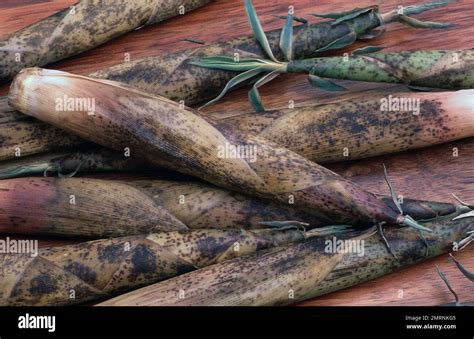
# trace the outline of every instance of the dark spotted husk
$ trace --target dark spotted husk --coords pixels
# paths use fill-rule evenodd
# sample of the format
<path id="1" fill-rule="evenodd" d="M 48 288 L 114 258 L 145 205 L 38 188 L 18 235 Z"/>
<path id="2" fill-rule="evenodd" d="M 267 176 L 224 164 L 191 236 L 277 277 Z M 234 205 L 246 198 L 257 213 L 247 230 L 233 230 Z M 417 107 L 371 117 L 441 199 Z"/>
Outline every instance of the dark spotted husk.
<path id="1" fill-rule="evenodd" d="M 164 178 L 157 180 L 126 181 L 129 184 L 138 187 L 154 199 L 156 203 L 170 212 L 190 228 L 194 229 L 213 228 L 225 229 L 230 228 L 247 228 L 252 229 L 266 227 L 260 222 L 283 221 L 292 220 L 307 223 L 307 229 L 334 223 L 315 218 L 310 214 L 282 204 L 276 204 L 266 200 L 258 199 L 221 189 L 215 186 L 194 180 L 184 180 L 177 178 L 175 173 L 167 173 L 164 169 L 159 169 L 159 173 Z M 37 157 L 32 156 L 20 160 L 0 163 L 0 178 L 32 175 L 36 173 L 43 173 L 45 168 L 52 168 L 46 173 L 52 176 L 56 175 L 58 170 L 63 173 L 71 173 L 77 176 L 83 173 L 95 173 L 101 170 L 121 171 L 126 170 L 138 161 L 125 158 L 118 153 L 100 148 L 93 152 L 86 152 L 68 153 L 63 156 L 52 154 L 48 154 Z M 455 207 L 451 204 L 405 199 L 402 204 L 404 212 L 416 219 L 426 219 L 452 212 Z M 390 197 L 379 197 L 389 206 L 396 211 L 396 207 Z M 114 234 L 114 227 L 108 232 L 112 236 L 125 235 L 122 233 Z M 76 174 L 77 166 L 83 163 L 83 158 L 87 160 Z M 12 225 L 10 232 L 14 233 L 16 228 Z M 158 175 L 157 170 L 153 169 L 153 175 Z M 133 165 L 131 169 L 139 169 Z"/>
<path id="2" fill-rule="evenodd" d="M 293 220 L 309 224 L 305 227 L 309 229 L 316 227 L 334 224 L 336 221 L 316 219 L 308 213 L 291 208 L 282 204 L 277 205 L 265 200 L 257 199 L 221 189 L 212 185 L 200 182 L 161 180 L 143 180 L 130 182 L 130 184 L 139 187 L 156 199 L 157 203 L 165 208 L 187 225 L 190 229 L 211 228 L 249 228 L 253 229 L 266 227 L 260 222 L 283 221 Z M 409 199 L 405 199 L 401 204 L 405 213 L 411 216 L 416 220 L 423 219 L 428 219 L 452 213 L 456 210 L 456 206 L 449 203 L 434 202 Z M 397 209 L 391 197 L 379 196 L 381 200 L 394 210 Z"/>
<path id="3" fill-rule="evenodd" d="M 398 269 L 450 251 L 454 242 L 460 240 L 473 226 L 471 218 L 451 220 L 463 212 L 467 211 L 461 207 L 456 213 L 423 222 L 425 226 L 435 231 L 425 237 L 430 248 L 427 256 L 425 243 L 415 231 L 408 229 L 386 229 L 386 235 L 391 246 L 398 259 L 388 252 L 385 245 L 379 237 L 374 236 L 364 239 L 364 256 L 354 252 L 334 252 L 328 251 L 326 240 L 334 240 L 317 238 L 309 240 L 303 243 L 257 253 L 214 265 L 161 282 L 114 298 L 100 304 L 104 306 L 191 306 L 218 305 L 222 306 L 239 305 L 244 306 L 267 305 L 285 305 L 308 299 L 377 278 Z M 177 293 L 181 288 L 182 294 Z"/>
<path id="4" fill-rule="evenodd" d="M 470 50 L 448 51 L 444 50 L 432 51 L 410 51 L 386 53 L 375 53 L 358 56 L 352 56 L 347 59 L 343 57 L 336 57 L 318 58 L 292 61 L 285 65 L 287 73 L 307 73 L 325 78 L 343 79 L 361 81 L 396 83 L 401 83 L 413 86 L 429 88 L 446 89 L 469 89 L 474 88 L 474 50 Z"/>
<path id="5" fill-rule="evenodd" d="M 243 131 L 258 135 L 285 147 L 317 163 L 324 163 L 357 159 L 430 146 L 474 136 L 474 89 L 454 92 L 426 92 L 394 93 L 389 96 L 343 101 L 334 104 L 303 107 L 274 111 L 248 113 L 220 119 L 218 124 L 227 124 Z M 419 111 L 402 107 L 393 109 L 387 104 L 390 100 L 404 100 L 412 103 L 419 102 Z"/>
<path id="6" fill-rule="evenodd" d="M 70 57 L 100 45 L 110 40 L 140 27 L 160 22 L 180 14 L 180 6 L 184 6 L 185 12 L 192 10 L 210 2 L 210 0 L 141 0 L 137 1 L 115 0 L 113 2 L 97 0 L 83 0 L 74 5 L 19 31 L 15 32 L 6 40 L 0 43 L 0 82 L 8 80 L 18 73 L 24 67 L 41 66 Z"/>
<path id="7" fill-rule="evenodd" d="M 176 103 L 161 97 L 156 97 L 115 82 L 94 79 L 58 71 L 39 69 L 25 69 L 17 76 L 12 84 L 9 103 L 18 110 L 69 131 L 91 141 L 116 150 L 130 149 L 131 153 L 144 158 L 153 164 L 175 170 L 182 173 L 198 176 L 207 181 L 222 187 L 248 194 L 289 203 L 323 220 L 327 219 L 339 224 L 351 223 L 368 225 L 378 221 L 406 224 L 407 220 L 374 196 L 334 173 L 280 146 L 257 136 L 242 134 L 231 126 L 223 128 L 216 123 L 216 128 L 192 110 L 183 108 Z M 55 99 L 65 96 L 73 98 L 95 98 L 95 111 L 93 116 L 81 111 L 55 112 Z M 218 154 L 229 145 L 256 147 L 256 160 L 230 157 Z"/>
<path id="8" fill-rule="evenodd" d="M 201 68 L 188 63 L 196 58 L 208 56 L 221 55 L 234 56 L 236 52 L 241 58 L 265 58 L 265 54 L 256 40 L 252 37 L 239 37 L 228 41 L 164 55 L 137 60 L 114 66 L 91 74 L 92 77 L 108 79 L 123 82 L 149 93 L 158 94 L 176 101 L 182 100 L 189 106 L 208 101 L 217 95 L 235 74 L 231 72 Z M 398 9 L 379 16 L 377 6 L 373 6 L 348 20 L 342 21 L 336 24 L 332 21 L 320 23 L 295 26 L 293 37 L 295 58 L 308 58 L 316 55 L 316 51 L 334 42 L 345 38 L 353 32 L 357 38 L 375 33 L 376 28 L 397 20 Z M 16 147 L 21 147 L 24 155 L 59 149 L 62 143 L 72 147 L 80 144 L 81 140 L 58 129 L 33 120 L 28 124 L 19 122 L 18 127 L 25 131 L 21 134 L 12 134 L 15 124 L 6 125 L 0 124 L 0 137 L 5 134 L 9 139 L 8 147 L 2 149 L 6 154 L 0 153 L 0 160 L 14 158 L 14 151 Z M 270 47 L 276 57 L 282 57 L 279 45 L 281 30 L 275 30 L 267 34 Z M 0 114 L 9 108 L 2 108 L 2 98 L 0 98 Z M 420 13 L 406 8 L 407 15 Z M 434 7 L 442 6 L 448 3 L 440 3 Z"/>
<path id="9" fill-rule="evenodd" d="M 324 78 L 403 84 L 412 89 L 424 91 L 430 91 L 436 89 L 448 89 L 453 90 L 474 88 L 474 50 L 468 50 L 403 51 L 403 52 L 357 54 L 334 57 L 324 57 L 294 60 L 287 62 L 281 62 L 276 60 L 248 59 L 239 60 L 223 56 L 205 57 L 192 62 L 192 64 L 206 69 L 228 70 L 241 72 L 218 97 L 208 103 L 212 103 L 219 99 L 231 88 L 240 83 L 238 76 L 242 77 L 253 72 L 261 78 L 256 81 L 270 80 L 282 73 L 301 73 L 308 74 L 310 83 L 314 86 L 329 91 L 342 91 L 346 89 Z M 249 98 L 255 110 L 261 112 L 265 111 L 255 86 L 249 94 Z"/>
<path id="10" fill-rule="evenodd" d="M 7 97 L 1 97 L 0 102 L 0 161 L 14 158 L 53 150 L 72 149 L 84 145 L 85 141 L 74 135 L 25 115 L 15 110 L 9 106 Z"/>
<path id="11" fill-rule="evenodd" d="M 156 231 L 188 230 L 186 226 L 147 194 L 135 187 L 118 182 L 108 180 L 73 178 L 66 179 L 48 178 L 30 178 L 0 180 L 0 232 L 7 233 L 56 235 L 97 238 L 113 236 L 121 236 L 148 233 Z"/>
<path id="12" fill-rule="evenodd" d="M 223 89 L 225 85 L 236 73 L 232 72 L 199 68 L 189 63 L 197 58 L 208 56 L 223 55 L 231 57 L 238 55 L 240 59 L 249 58 L 265 58 L 266 54 L 254 37 L 239 37 L 220 43 L 202 46 L 184 51 L 144 59 L 111 67 L 92 74 L 89 76 L 123 82 L 148 93 L 157 94 L 175 101 L 183 101 L 188 107 L 205 102 L 214 97 Z M 352 37 L 346 44 L 350 44 L 359 38 L 367 38 L 381 28 L 385 25 L 398 20 L 398 9 L 381 15 L 377 6 L 371 6 L 344 20 L 333 21 L 311 24 L 298 25 L 293 28 L 293 54 L 295 59 L 307 58 L 318 54 L 320 50 L 327 49 L 333 43 Z M 281 30 L 275 30 L 267 33 L 267 37 L 270 49 L 277 58 L 282 58 L 283 54 L 279 46 L 280 42 Z M 423 12 L 430 9 L 447 5 L 450 1 L 439 1 L 426 6 L 405 7 L 405 14 L 409 15 Z"/>
<path id="13" fill-rule="evenodd" d="M 283 230 L 271 230 L 266 229 L 254 231 L 234 230 L 195 230 L 187 232 L 170 232 L 100 240 L 58 247 L 40 249 L 34 258 L 31 253 L 23 254 L 0 254 L 0 305 L 53 306 L 78 304 L 97 299 L 108 297 L 143 286 L 160 281 L 203 267 L 233 258 L 246 255 L 261 250 L 294 242 L 300 242 L 307 238 L 319 235 L 293 229 Z"/>
<path id="14" fill-rule="evenodd" d="M 270 201 L 256 198 L 225 190 L 203 182 L 191 181 L 151 180 L 131 181 L 129 184 L 140 188 L 155 199 L 156 203 L 165 208 L 179 219 L 191 229 L 234 229 L 238 228 L 253 229 L 269 227 L 259 223 L 275 221 L 296 221 L 308 224 L 307 229 L 332 224 L 331 221 L 316 218 L 309 214 L 284 204 L 276 204 Z"/>
<path id="15" fill-rule="evenodd" d="M 0 162 L 0 179 L 5 179 L 42 174 L 45 176 L 57 176 L 63 177 L 73 176 L 79 173 L 94 173 L 106 171 L 122 172 L 123 171 L 133 171 L 141 169 L 146 169 L 148 165 L 142 160 L 135 158 L 130 158 L 120 153 L 103 148 L 96 147 L 92 147 L 87 149 L 78 151 L 69 151 L 45 153 L 18 158 L 8 161 Z"/>
<path id="16" fill-rule="evenodd" d="M 252 37 L 238 37 L 225 42 L 197 47 L 193 49 L 147 58 L 118 65 L 93 73 L 89 76 L 123 82 L 143 91 L 154 94 L 158 94 L 175 101 L 183 100 L 188 107 L 207 101 L 217 95 L 235 74 L 231 72 L 199 68 L 188 63 L 198 57 L 221 55 L 233 56 L 237 53 L 240 58 L 264 58 L 265 54 L 256 40 Z M 349 34 L 353 30 L 360 36 L 380 26 L 380 18 L 375 14 L 377 10 L 375 6 L 374 9 L 358 16 L 350 21 L 334 25 L 330 22 L 295 26 L 293 39 L 294 43 L 294 58 L 306 58 L 315 55 L 317 50 Z M 282 56 L 279 46 L 281 30 L 274 30 L 267 34 L 270 46 L 275 55 Z"/>
<path id="17" fill-rule="evenodd" d="M 474 105 L 470 99 L 473 95 L 472 89 L 454 92 L 425 92 L 395 93 L 385 96 L 344 101 L 334 104 L 310 106 L 263 112 L 246 113 L 222 118 L 212 117 L 218 119 L 216 123 L 223 126 L 231 126 L 241 131 L 260 136 L 291 150 L 317 163 L 326 163 L 364 158 L 425 147 L 474 136 Z M 400 109 L 382 109 L 382 99 L 387 103 L 389 99 L 419 101 L 419 111 Z M 63 135 L 68 135 L 65 140 L 70 140 L 70 135 L 51 126 L 42 136 L 50 135 L 54 138 L 57 130 Z M 38 126 L 49 126 L 37 121 Z M 17 138 L 19 134 L 14 133 L 12 137 Z"/>

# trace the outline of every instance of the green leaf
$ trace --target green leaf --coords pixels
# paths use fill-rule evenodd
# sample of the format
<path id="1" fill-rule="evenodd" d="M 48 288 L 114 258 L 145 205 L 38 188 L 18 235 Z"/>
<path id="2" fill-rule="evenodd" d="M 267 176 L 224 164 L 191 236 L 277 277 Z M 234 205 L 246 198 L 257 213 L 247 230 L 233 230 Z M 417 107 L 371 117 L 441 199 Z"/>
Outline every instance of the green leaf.
<path id="1" fill-rule="evenodd" d="M 351 32 L 327 45 L 315 51 L 317 53 L 325 52 L 326 51 L 336 49 L 340 49 L 348 46 L 352 44 L 356 41 L 357 37 L 357 36 L 356 32 L 352 30 Z"/>
<path id="2" fill-rule="evenodd" d="M 440 91 L 440 89 L 427 87 L 418 86 L 410 85 L 405 86 L 412 91 L 419 92 L 431 92 Z"/>
<path id="3" fill-rule="evenodd" d="M 293 20 L 300 23 L 304 24 L 308 24 L 308 21 L 305 19 L 301 17 L 295 16 L 293 14 Z M 275 15 L 274 17 L 284 20 L 286 20 L 288 16 L 279 16 Z"/>
<path id="4" fill-rule="evenodd" d="M 256 38 L 259 43 L 270 59 L 278 63 L 278 61 L 273 54 L 269 44 L 268 40 L 262 27 L 259 19 L 251 0 L 245 0 L 245 8 L 249 23 Z"/>
<path id="5" fill-rule="evenodd" d="M 455 263 L 458 268 L 464 275 L 467 278 L 473 282 L 474 282 L 474 273 L 467 270 L 451 253 L 450 255 L 452 259 Z"/>
<path id="6" fill-rule="evenodd" d="M 390 194 L 393 202 L 397 208 L 400 214 L 403 215 L 403 211 L 400 203 L 398 200 L 397 194 L 396 194 L 391 182 L 390 178 L 387 172 L 387 170 L 385 164 L 383 164 L 384 174 L 387 185 L 388 185 Z"/>
<path id="7" fill-rule="evenodd" d="M 190 38 L 186 38 L 181 41 L 184 41 L 189 42 L 201 45 L 204 45 L 205 43 L 204 41 L 200 40 L 198 40 Z"/>
<path id="8" fill-rule="evenodd" d="M 338 18 L 330 24 L 334 26 L 338 24 L 344 22 L 351 20 L 363 14 L 368 13 L 368 12 L 377 10 L 377 6 L 371 6 L 373 7 L 369 7 L 360 9 L 356 9 L 343 16 Z"/>
<path id="9" fill-rule="evenodd" d="M 291 61 L 293 58 L 293 15 L 289 13 L 286 20 L 285 25 L 284 25 L 281 33 L 279 46 L 283 53 L 287 61 Z"/>
<path id="10" fill-rule="evenodd" d="M 347 89 L 346 88 L 336 84 L 335 83 L 328 80 L 323 79 L 315 75 L 311 74 L 309 76 L 309 83 L 314 87 L 318 87 L 324 90 L 329 91 L 344 91 Z"/>
<path id="11" fill-rule="evenodd" d="M 195 61 L 191 61 L 190 64 L 201 67 L 214 69 L 218 69 L 230 71 L 242 72 L 261 67 L 268 64 L 269 62 L 264 60 L 258 59 L 243 59 L 237 62 L 231 57 L 218 56 L 216 57 L 205 57 L 201 59 Z"/>
<path id="12" fill-rule="evenodd" d="M 328 13 L 311 13 L 310 15 L 317 17 L 324 18 L 333 19 L 337 19 L 344 16 L 346 12 L 330 12 Z"/>
<path id="13" fill-rule="evenodd" d="M 364 13 L 371 9 L 373 9 L 373 7 L 369 7 L 371 8 L 356 8 L 352 10 L 348 11 L 338 12 L 320 13 L 316 13 L 310 14 L 317 17 L 335 19 L 339 19 L 351 16 L 355 14 L 355 16 L 359 15 L 362 11 Z"/>
<path id="14" fill-rule="evenodd" d="M 263 112 L 266 110 L 265 109 L 262 103 L 258 88 L 269 82 L 278 76 L 280 73 L 276 71 L 274 71 L 267 74 L 257 81 L 249 92 L 248 95 L 249 100 L 256 112 Z"/>
<path id="15" fill-rule="evenodd" d="M 410 15 L 419 14 L 425 11 L 436 8 L 441 7 L 442 7 L 455 1 L 453 0 L 440 0 L 442 1 L 437 1 L 420 5 L 415 5 L 407 6 L 403 8 L 403 14 L 406 15 Z"/>
<path id="16" fill-rule="evenodd" d="M 451 286 L 451 285 L 449 282 L 449 281 L 443 272 L 439 269 L 438 265 L 436 265 L 436 269 L 440 277 L 444 282 L 448 288 L 455 298 L 455 302 L 456 306 L 460 306 L 460 303 L 459 298 L 457 294 Z"/>
<path id="17" fill-rule="evenodd" d="M 423 28 L 438 29 L 442 29 L 452 27 L 454 26 L 454 24 L 448 23 L 442 23 L 425 21 L 421 21 L 410 17 L 405 15 L 399 15 L 398 19 L 401 23 L 409 26 L 415 28 Z"/>
<path id="18" fill-rule="evenodd" d="M 309 224 L 307 223 L 295 220 L 291 220 L 285 221 L 287 220 L 283 221 L 264 221 L 257 223 L 260 225 L 266 226 L 274 228 L 283 229 L 293 228 L 304 227 L 309 226 Z"/>
<path id="19" fill-rule="evenodd" d="M 240 84 L 246 81 L 262 72 L 263 70 L 259 68 L 254 68 L 256 69 L 252 69 L 240 74 L 233 78 L 227 83 L 225 87 L 219 95 L 219 96 L 212 100 L 207 103 L 199 108 L 200 109 L 204 108 L 218 101 L 227 94 L 228 91 Z"/>
<path id="20" fill-rule="evenodd" d="M 369 46 L 361 48 L 360 48 L 353 51 L 352 54 L 353 55 L 360 55 L 377 52 L 384 49 L 386 47 L 384 46 Z"/>

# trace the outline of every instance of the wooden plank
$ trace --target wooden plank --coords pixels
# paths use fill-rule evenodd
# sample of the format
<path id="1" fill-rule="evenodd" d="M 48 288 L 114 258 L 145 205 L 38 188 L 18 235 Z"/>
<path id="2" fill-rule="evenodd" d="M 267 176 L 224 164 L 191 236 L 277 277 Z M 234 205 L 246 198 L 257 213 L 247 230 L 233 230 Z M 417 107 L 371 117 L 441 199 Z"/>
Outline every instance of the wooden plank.
<path id="1" fill-rule="evenodd" d="M 425 149 L 346 163 L 329 165 L 330 168 L 351 179 L 363 187 L 377 193 L 388 193 L 383 177 L 382 163 L 386 164 L 397 192 L 407 197 L 452 202 L 451 193 L 455 193 L 465 200 L 474 202 L 474 138 Z M 50 67 L 80 74 L 87 74 L 99 69 L 123 62 L 125 52 L 135 59 L 188 48 L 194 45 L 182 39 L 190 38 L 210 43 L 250 33 L 240 0 L 218 0 L 185 16 L 132 32 L 95 49 L 55 64 Z M 301 305 L 435 305 L 452 301 L 451 295 L 437 275 L 433 265 L 439 265 L 448 277 L 463 301 L 473 300 L 474 286 L 463 277 L 445 255 L 419 265 L 404 269 L 385 277 L 308 301 Z M 369 43 L 375 45 L 385 45 L 387 51 L 411 50 L 420 48 L 429 49 L 451 49 L 472 48 L 474 44 L 474 7 L 471 0 L 459 0 L 450 6 L 418 15 L 420 19 L 434 21 L 447 21 L 456 23 L 456 27 L 445 30 L 417 30 L 398 24 L 389 24 L 387 33 Z M 341 82 L 352 90 L 346 94 L 329 94 L 316 90 L 308 85 L 305 75 L 285 75 L 261 89 L 262 97 L 268 109 L 287 106 L 290 99 L 296 104 L 332 102 L 353 97 L 365 96 L 380 89 L 392 90 L 394 86 L 365 83 Z M 42 0 L 3 0 L 0 4 L 0 38 L 4 38 L 14 31 L 52 14 L 58 10 L 74 4 L 75 0 L 46 1 Z M 315 12 L 339 11 L 378 3 L 384 12 L 400 5 L 410 5 L 421 1 L 385 0 L 381 1 L 309 0 L 292 0 L 297 15 L 315 22 L 319 20 L 309 15 Z M 283 22 L 272 15 L 285 15 L 289 1 L 276 1 L 253 0 L 266 31 L 280 27 Z M 244 89 L 229 94 L 225 101 L 210 108 L 216 115 L 231 114 L 250 109 Z M 457 256 L 469 269 L 474 269 L 474 252 L 472 246 Z M 64 244 L 63 240 L 50 239 L 39 243 L 50 245 Z M 0 96 L 8 93 L 8 84 L 0 86 Z M 453 147 L 458 148 L 458 156 L 453 156 Z M 362 41 L 347 50 L 363 46 Z M 399 290 L 404 290 L 404 298 L 399 298 Z"/>

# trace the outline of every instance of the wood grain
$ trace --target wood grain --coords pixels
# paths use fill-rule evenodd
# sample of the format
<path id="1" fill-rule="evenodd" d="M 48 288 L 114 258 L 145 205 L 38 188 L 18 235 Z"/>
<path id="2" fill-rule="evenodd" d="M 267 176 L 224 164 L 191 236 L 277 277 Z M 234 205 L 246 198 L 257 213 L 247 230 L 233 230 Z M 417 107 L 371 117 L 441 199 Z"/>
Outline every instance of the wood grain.
<path id="1" fill-rule="evenodd" d="M 363 187 L 377 193 L 388 193 L 383 176 L 382 162 L 386 165 L 397 192 L 407 197 L 452 202 L 451 193 L 455 193 L 466 201 L 474 202 L 474 138 L 420 150 L 346 163 L 332 164 L 330 168 L 343 175 L 350 178 Z M 123 62 L 125 53 L 136 59 L 189 48 L 194 44 L 183 40 L 189 38 L 210 43 L 250 33 L 240 0 L 220 0 L 186 15 L 160 24 L 135 31 L 73 58 L 50 65 L 50 67 L 80 74 L 87 74 L 99 69 Z M 464 302 L 474 300 L 474 285 L 465 279 L 446 255 L 415 266 L 406 268 L 382 278 L 305 302 L 301 305 L 436 305 L 451 302 L 453 298 L 436 273 L 435 265 L 439 265 Z M 387 51 L 422 49 L 458 49 L 474 47 L 474 0 L 460 0 L 447 7 L 422 14 L 416 17 L 423 20 L 454 22 L 456 26 L 446 30 L 416 30 L 397 23 L 388 25 L 388 32 L 369 43 L 373 45 L 385 45 Z M 291 99 L 298 105 L 310 103 L 317 104 L 367 96 L 376 91 L 400 90 L 400 86 L 365 83 L 341 82 L 352 90 L 345 95 L 324 93 L 309 86 L 306 77 L 299 75 L 285 75 L 262 89 L 261 93 L 267 109 L 285 107 Z M 19 1 L 3 0 L 0 4 L 0 39 L 17 30 L 76 2 L 75 0 L 58 0 L 54 1 L 36 0 Z M 401 5 L 410 5 L 420 1 L 386 0 L 372 1 L 320 0 L 292 0 L 297 15 L 314 22 L 318 21 L 310 13 L 347 10 L 368 5 L 379 4 L 384 12 Z M 275 1 L 253 0 L 266 31 L 281 27 L 282 21 L 272 15 L 285 15 L 289 1 Z M 215 115 L 229 115 L 251 109 L 244 89 L 230 94 L 225 101 L 210 108 Z M 469 269 L 474 270 L 474 248 L 472 246 L 456 256 Z M 60 245 L 66 242 L 56 239 L 42 239 L 40 245 Z M 8 93 L 8 83 L 0 87 L 0 96 Z M 363 42 L 357 42 L 351 49 L 364 46 Z M 453 156 L 453 150 L 456 146 L 459 156 Z M 403 298 L 399 298 L 399 291 L 403 289 Z"/>

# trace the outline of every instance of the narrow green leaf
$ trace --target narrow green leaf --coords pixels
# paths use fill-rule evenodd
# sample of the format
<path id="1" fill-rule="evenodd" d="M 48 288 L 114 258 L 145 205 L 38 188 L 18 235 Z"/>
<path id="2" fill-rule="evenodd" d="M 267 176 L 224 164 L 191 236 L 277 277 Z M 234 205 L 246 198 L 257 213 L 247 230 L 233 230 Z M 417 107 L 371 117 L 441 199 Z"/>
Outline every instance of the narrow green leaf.
<path id="1" fill-rule="evenodd" d="M 474 282 L 474 273 L 467 270 L 451 253 L 450 255 L 452 259 L 455 263 L 458 268 L 464 275 L 467 278 L 473 282 Z"/>
<path id="2" fill-rule="evenodd" d="M 241 72 L 250 70 L 256 68 L 258 68 L 264 65 L 268 64 L 268 62 L 263 60 L 257 59 L 243 59 L 238 62 L 232 58 L 228 57 L 205 57 L 195 61 L 191 61 L 190 64 L 193 65 L 206 68 L 219 69 L 223 70 Z"/>
<path id="3" fill-rule="evenodd" d="M 198 40 L 190 38 L 186 38 L 181 41 L 184 41 L 189 42 L 201 45 L 204 45 L 205 43 L 204 41 L 200 40 Z"/>
<path id="4" fill-rule="evenodd" d="M 349 11 L 338 12 L 320 13 L 316 13 L 310 14 L 317 17 L 334 19 L 338 19 L 350 16 L 356 14 L 356 16 L 360 14 L 361 11 L 365 12 L 364 13 L 370 9 L 372 9 L 372 7 L 368 8 L 356 8 Z"/>
<path id="5" fill-rule="evenodd" d="M 43 162 L 45 163 L 40 163 L 28 165 L 24 165 L 18 166 L 12 169 L 5 170 L 1 170 L 0 173 L 0 179 L 4 179 L 13 178 L 21 176 L 27 176 L 35 174 L 41 174 L 51 167 L 50 163 L 48 162 Z"/>
<path id="6" fill-rule="evenodd" d="M 278 229 L 289 227 L 293 228 L 298 227 L 303 227 L 310 226 L 308 225 L 310 224 L 295 220 L 290 220 L 286 221 L 266 221 L 260 222 L 257 224 L 274 228 L 280 228 Z"/>
<path id="7" fill-rule="evenodd" d="M 407 88 L 411 90 L 411 91 L 420 92 L 431 92 L 440 91 L 440 89 L 419 86 L 407 85 Z"/>
<path id="8" fill-rule="evenodd" d="M 387 185 L 388 185 L 390 194 L 393 202 L 397 208 L 400 214 L 403 215 L 403 211 L 401 205 L 398 200 L 397 194 L 396 194 L 391 182 L 390 178 L 387 172 L 387 170 L 385 164 L 383 164 L 384 174 Z"/>
<path id="9" fill-rule="evenodd" d="M 337 19 L 346 15 L 347 15 L 347 12 L 330 12 L 328 13 L 311 13 L 310 15 L 317 17 L 331 19 Z"/>
<path id="10" fill-rule="evenodd" d="M 441 7 L 442 7 L 451 3 L 455 1 L 453 0 L 439 0 L 441 1 L 437 1 L 419 5 L 415 5 L 407 6 L 403 8 L 403 14 L 408 16 L 409 15 L 419 14 L 425 11 L 436 8 Z"/>
<path id="11" fill-rule="evenodd" d="M 311 230 L 307 231 L 308 236 L 310 236 L 314 234 L 317 235 L 328 235 L 337 234 L 352 233 L 354 230 L 352 226 L 350 225 L 335 225 L 333 226 L 328 226 L 315 228 Z"/>
<path id="12" fill-rule="evenodd" d="M 315 51 L 317 53 L 325 52 L 326 51 L 336 49 L 340 49 L 348 46 L 352 44 L 356 41 L 357 37 L 357 34 L 352 30 L 351 32 L 327 45 Z"/>
<path id="13" fill-rule="evenodd" d="M 255 37 L 260 44 L 262 48 L 266 53 L 271 60 L 278 62 L 273 53 L 270 47 L 268 40 L 262 27 L 259 19 L 251 0 L 245 0 L 245 8 L 249 23 L 255 36 Z"/>
<path id="14" fill-rule="evenodd" d="M 410 17 L 405 15 L 399 15 L 398 19 L 401 23 L 409 26 L 415 28 L 423 28 L 438 29 L 442 29 L 452 27 L 454 26 L 454 24 L 448 23 L 431 22 L 427 21 L 421 21 Z"/>
<path id="15" fill-rule="evenodd" d="M 248 62 L 266 64 L 272 63 L 274 62 L 268 60 L 256 58 L 247 58 L 236 60 L 236 59 L 232 57 L 222 56 L 212 56 L 210 57 L 203 57 L 199 59 L 202 62 L 208 62 L 213 63 L 217 62 L 232 63 L 250 63 Z"/>
<path id="16" fill-rule="evenodd" d="M 386 47 L 384 46 L 368 46 L 361 48 L 357 49 L 352 52 L 352 55 L 361 55 L 370 53 L 374 53 L 382 50 Z"/>
<path id="17" fill-rule="evenodd" d="M 329 91 L 344 91 L 347 89 L 346 88 L 336 84 L 335 83 L 328 80 L 323 79 L 315 75 L 311 74 L 309 76 L 309 83 L 314 87 L 318 87 L 324 90 Z"/>
<path id="18" fill-rule="evenodd" d="M 445 275 L 439 268 L 436 264 L 436 267 L 438 274 L 440 277 L 444 282 L 448 288 L 455 298 L 455 302 L 456 306 L 458 306 L 460 305 L 460 301 L 458 296 L 457 294 L 451 286 L 451 285 Z"/>
<path id="19" fill-rule="evenodd" d="M 286 20 L 285 25 L 284 25 L 281 33 L 279 46 L 283 53 L 287 61 L 291 61 L 293 58 L 293 14 L 289 13 Z"/>
<path id="20" fill-rule="evenodd" d="M 200 109 L 204 108 L 218 101 L 227 94 L 227 92 L 231 90 L 231 89 L 244 82 L 264 71 L 259 68 L 255 68 L 255 69 L 250 70 L 240 74 L 233 78 L 227 83 L 225 87 L 219 95 L 219 96 L 212 100 L 207 103 L 199 108 Z"/>
<path id="21" fill-rule="evenodd" d="M 211 57 L 205 57 L 198 59 L 200 63 L 201 62 L 235 62 L 235 59 L 231 57 L 223 56 L 213 56 Z"/>
<path id="22" fill-rule="evenodd" d="M 301 17 L 295 16 L 293 16 L 293 20 L 300 23 L 307 24 L 308 22 L 307 20 Z M 284 20 L 286 20 L 288 16 L 279 16 L 275 15 L 274 17 Z"/>
<path id="23" fill-rule="evenodd" d="M 333 25 L 337 25 L 337 24 L 351 20 L 363 14 L 368 13 L 368 12 L 377 10 L 379 8 L 376 6 L 371 6 L 373 7 L 369 7 L 360 9 L 356 9 L 343 16 L 338 18 L 330 24 Z"/>
<path id="24" fill-rule="evenodd" d="M 262 103 L 258 88 L 269 82 L 278 76 L 280 73 L 276 71 L 274 71 L 267 74 L 257 81 L 249 92 L 248 95 L 249 100 L 256 112 L 263 112 L 266 110 L 265 109 Z"/>

